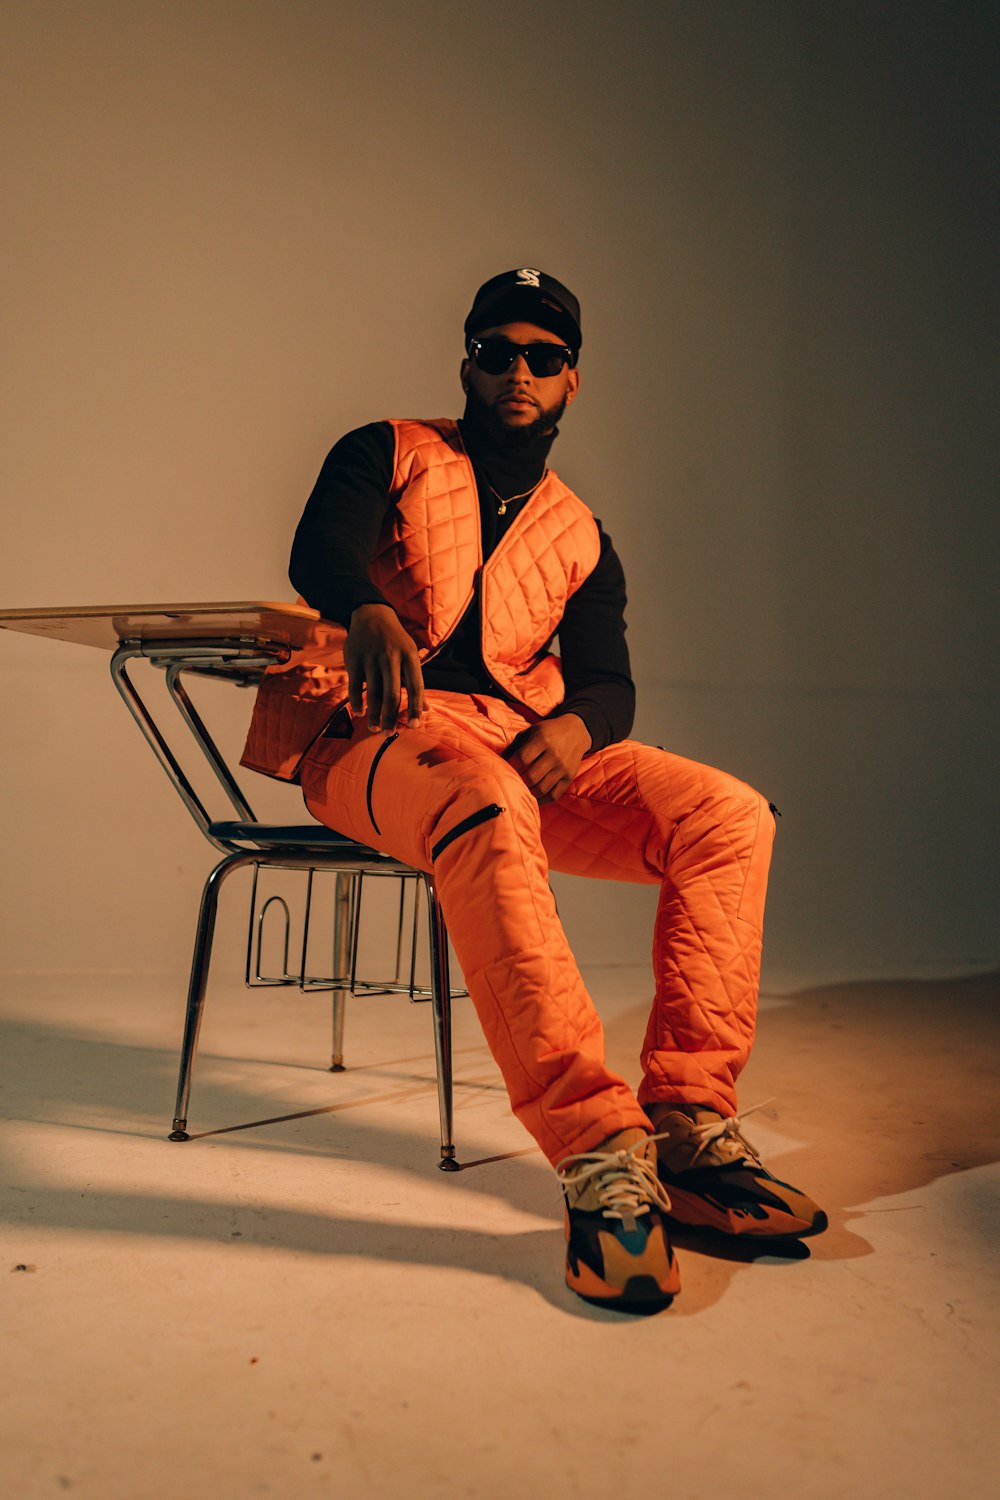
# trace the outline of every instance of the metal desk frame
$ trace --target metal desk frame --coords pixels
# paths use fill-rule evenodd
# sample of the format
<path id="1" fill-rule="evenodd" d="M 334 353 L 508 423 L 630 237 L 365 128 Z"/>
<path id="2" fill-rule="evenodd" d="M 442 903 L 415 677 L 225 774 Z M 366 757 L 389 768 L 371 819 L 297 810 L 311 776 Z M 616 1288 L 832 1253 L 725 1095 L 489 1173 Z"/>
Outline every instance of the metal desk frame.
<path id="1" fill-rule="evenodd" d="M 271 825 L 260 822 L 195 706 L 183 680 L 184 674 L 221 678 L 243 686 L 253 685 L 268 666 L 289 659 L 290 644 L 259 631 L 213 633 L 211 615 L 197 613 L 224 606 L 140 606 L 101 612 L 98 623 L 114 622 L 119 641 L 109 663 L 114 684 L 164 773 L 204 837 L 222 856 L 206 878 L 201 898 L 190 973 L 176 1104 L 169 1139 L 186 1142 L 192 1073 L 199 1040 L 220 892 L 231 873 L 248 866 L 255 868 L 245 977 L 248 984 L 296 984 L 302 990 L 325 989 L 332 991 L 332 1072 L 342 1071 L 345 1000 L 349 994 L 397 992 L 431 1000 L 437 1075 L 442 1170 L 458 1170 L 453 1139 L 453 1092 L 450 973 L 447 932 L 431 876 L 319 825 Z M 261 972 L 261 945 L 267 902 L 258 917 L 256 973 L 252 964 L 258 871 L 264 867 L 308 872 L 302 962 L 298 975 L 288 969 L 288 907 L 280 897 L 285 913 L 285 960 L 281 974 L 269 976 Z M 185 771 L 164 730 L 130 675 L 129 664 L 141 658 L 164 671 L 168 698 L 208 764 L 236 818 L 214 820 Z M 397 878 L 402 884 L 394 978 L 364 982 L 356 976 L 362 881 L 367 876 Z M 322 869 L 336 875 L 333 924 L 333 973 L 327 977 L 307 975 L 306 955 L 314 873 Z M 419 890 L 426 895 L 430 958 L 430 984 L 422 988 L 414 983 Z M 0 611 L 0 627 L 53 636 L 55 611 Z M 402 975 L 402 933 L 406 881 L 414 884 L 413 929 L 408 979 Z M 172 638 L 166 625 L 153 630 L 129 625 L 145 611 L 162 619 L 172 612 L 185 620 L 185 631 Z M 99 611 L 65 612 L 72 620 L 89 616 L 87 642 L 94 645 L 93 624 Z M 232 606 L 243 610 L 262 609 L 281 617 L 281 606 Z M 304 612 L 292 606 L 287 615 L 299 622 Z"/>

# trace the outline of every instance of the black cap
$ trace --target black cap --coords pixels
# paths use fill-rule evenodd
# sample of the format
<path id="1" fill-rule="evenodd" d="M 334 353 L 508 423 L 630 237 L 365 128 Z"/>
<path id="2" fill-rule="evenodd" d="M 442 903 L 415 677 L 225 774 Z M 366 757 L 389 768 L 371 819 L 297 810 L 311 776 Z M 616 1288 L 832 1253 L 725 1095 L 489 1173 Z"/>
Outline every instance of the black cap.
<path id="1" fill-rule="evenodd" d="M 577 354 L 581 346 L 580 307 L 577 298 L 561 283 L 537 269 L 521 268 L 502 273 L 485 282 L 477 292 L 464 326 L 466 342 L 483 328 L 513 321 L 529 321 L 556 334 Z"/>

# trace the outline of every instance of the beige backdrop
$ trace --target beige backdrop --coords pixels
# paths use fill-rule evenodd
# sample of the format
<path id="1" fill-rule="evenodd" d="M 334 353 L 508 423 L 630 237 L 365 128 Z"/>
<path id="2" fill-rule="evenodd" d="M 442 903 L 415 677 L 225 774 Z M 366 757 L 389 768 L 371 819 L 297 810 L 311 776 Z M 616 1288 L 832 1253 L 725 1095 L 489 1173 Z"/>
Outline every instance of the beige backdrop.
<path id="1" fill-rule="evenodd" d="M 994 571 L 990 374 L 995 312 L 990 8 L 967 4 L 649 3 L 311 3 L 307 0 L 9 0 L 2 10 L 5 276 L 1 606 L 290 595 L 285 570 L 290 533 L 327 448 L 344 429 L 382 415 L 455 412 L 462 321 L 475 285 L 510 265 L 542 265 L 579 291 L 584 315 L 583 391 L 557 447 L 558 467 L 607 524 L 627 565 L 641 736 L 729 767 L 766 790 L 783 811 L 766 951 L 769 978 L 959 970 L 996 962 Z M 5 969 L 164 969 L 186 964 L 197 890 L 211 858 L 124 716 L 98 653 L 1 635 Z M 652 893 L 561 881 L 560 906 L 584 959 L 628 962 L 647 950 Z M 241 696 L 220 708 L 236 736 L 249 706 Z"/>

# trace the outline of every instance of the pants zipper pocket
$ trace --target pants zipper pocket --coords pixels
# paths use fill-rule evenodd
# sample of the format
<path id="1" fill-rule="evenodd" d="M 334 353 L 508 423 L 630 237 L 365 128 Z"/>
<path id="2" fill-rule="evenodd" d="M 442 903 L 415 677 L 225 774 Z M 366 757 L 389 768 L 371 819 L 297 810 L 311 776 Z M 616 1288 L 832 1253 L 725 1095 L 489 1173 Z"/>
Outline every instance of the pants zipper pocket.
<path id="1" fill-rule="evenodd" d="M 465 818 L 455 825 L 431 850 L 431 857 L 432 861 L 436 860 L 443 851 L 458 837 L 483 823 L 499 816 L 506 809 L 496 804 L 490 804 Z"/>
<path id="2" fill-rule="evenodd" d="M 368 815 L 376 833 L 382 832 L 374 817 L 372 797 L 374 779 L 376 771 L 381 759 L 394 741 L 398 738 L 398 733 L 393 733 L 387 737 L 379 747 L 373 759 L 368 776 L 366 791 L 366 802 Z"/>

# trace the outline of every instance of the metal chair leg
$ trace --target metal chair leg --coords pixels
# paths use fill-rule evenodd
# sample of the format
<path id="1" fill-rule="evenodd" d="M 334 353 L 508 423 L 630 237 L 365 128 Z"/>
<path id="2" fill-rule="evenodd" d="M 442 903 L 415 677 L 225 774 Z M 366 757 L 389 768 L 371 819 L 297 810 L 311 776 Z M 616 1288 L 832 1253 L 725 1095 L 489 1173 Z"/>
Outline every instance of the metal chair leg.
<path id="1" fill-rule="evenodd" d="M 338 872 L 335 881 L 333 938 L 333 976 L 346 982 L 332 990 L 332 1053 L 329 1071 L 337 1073 L 345 1070 L 343 1059 L 343 1040 L 346 1004 L 350 982 L 347 977 L 353 968 L 353 963 L 349 962 L 352 942 L 351 908 L 355 877 L 347 872 Z"/>
<path id="2" fill-rule="evenodd" d="M 212 950 L 219 896 L 222 884 L 231 872 L 253 861 L 254 856 L 247 852 L 237 852 L 226 857 L 210 872 L 203 889 L 191 967 L 175 1114 L 169 1139 L 173 1141 L 185 1141 L 189 1139 L 186 1129 L 191 1080 L 197 1048 Z"/>
<path id="3" fill-rule="evenodd" d="M 260 862 L 260 851 L 237 851 L 223 858 L 210 873 L 203 888 L 191 966 L 175 1113 L 169 1139 L 177 1142 L 190 1140 L 186 1127 L 194 1063 L 196 1057 L 212 952 L 219 898 L 224 881 L 234 870 Z M 446 926 L 430 875 L 421 875 L 427 893 L 432 1001 L 440 1128 L 441 1171 L 460 1171 L 453 1140 L 453 1087 L 450 968 Z M 334 977 L 344 982 L 333 990 L 333 1045 L 330 1071 L 343 1071 L 343 1035 L 346 1000 L 352 986 L 355 905 L 354 886 L 357 876 L 350 872 L 337 872 L 336 882 L 333 947 Z"/>
<path id="4" fill-rule="evenodd" d="M 432 997 L 441 1141 L 441 1159 L 437 1165 L 444 1171 L 460 1171 L 460 1163 L 456 1160 L 453 1139 L 453 1091 L 450 972 L 447 932 L 431 876 L 425 874 L 424 883 L 428 900 Z"/>

